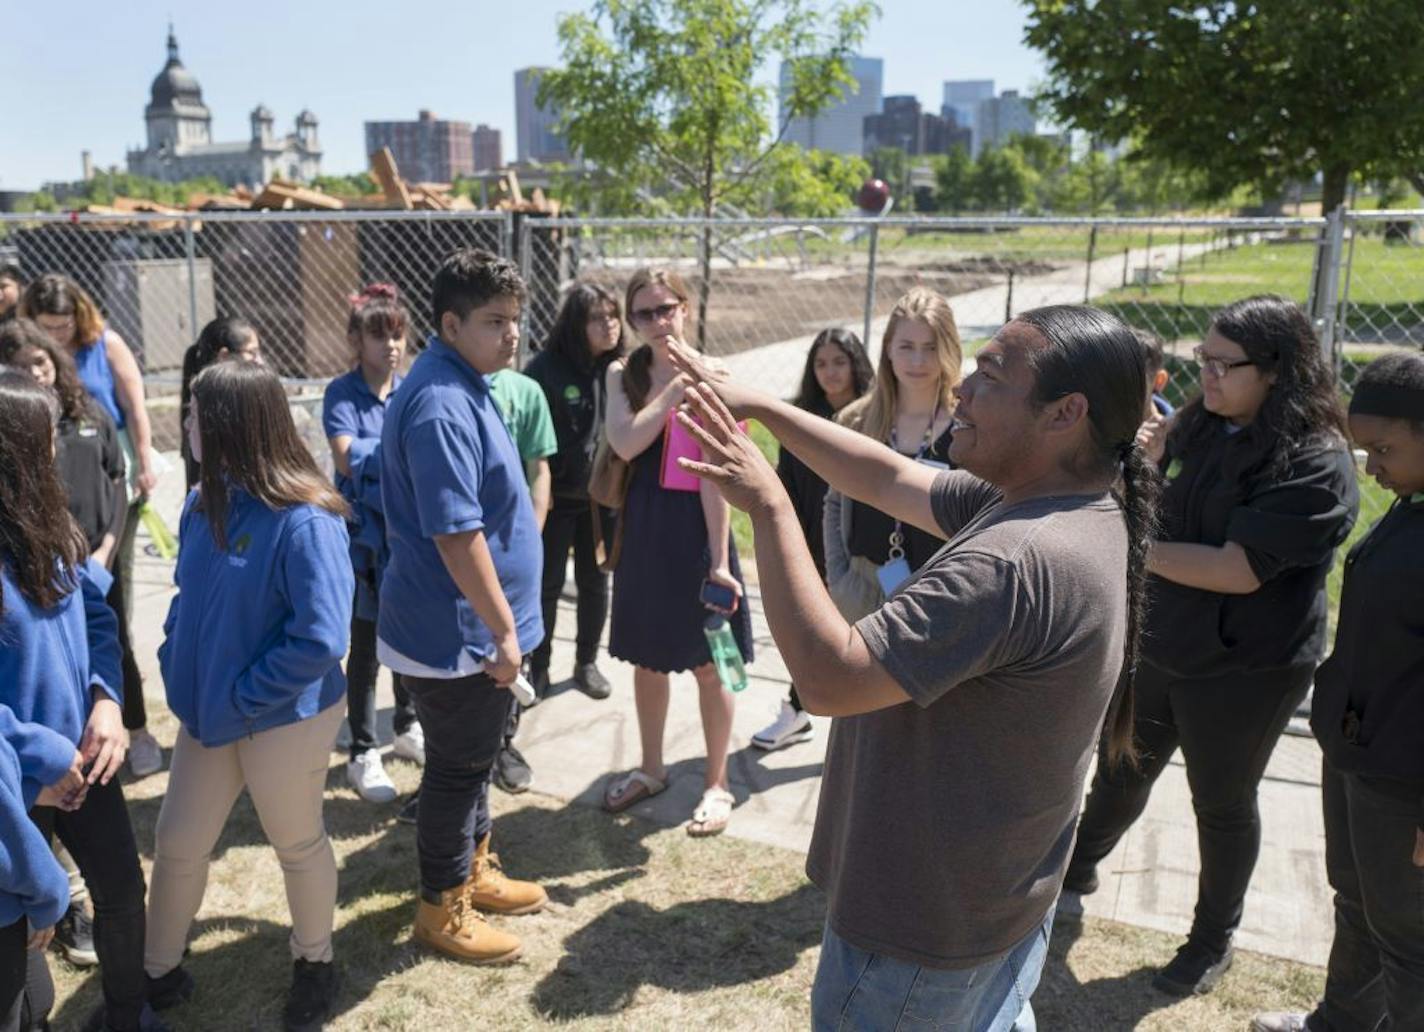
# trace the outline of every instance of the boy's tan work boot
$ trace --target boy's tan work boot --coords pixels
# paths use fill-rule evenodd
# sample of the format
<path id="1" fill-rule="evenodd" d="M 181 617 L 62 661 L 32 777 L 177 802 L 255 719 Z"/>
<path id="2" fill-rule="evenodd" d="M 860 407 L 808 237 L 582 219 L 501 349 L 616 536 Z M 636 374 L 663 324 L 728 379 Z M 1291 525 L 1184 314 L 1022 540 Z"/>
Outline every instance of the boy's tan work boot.
<path id="1" fill-rule="evenodd" d="M 431 903 L 422 894 L 412 934 L 416 940 L 457 959 L 478 964 L 498 964 L 515 960 L 521 952 L 521 943 L 518 937 L 491 926 L 471 905 L 467 883 L 442 892 L 438 904 Z"/>
<path id="2" fill-rule="evenodd" d="M 471 870 L 466 886 L 471 904 L 481 910 L 507 915 L 528 914 L 542 909 L 547 904 L 547 895 L 544 889 L 536 883 L 508 878 L 503 872 L 497 854 L 490 851 L 490 835 L 488 832 L 477 844 L 471 859 Z"/>

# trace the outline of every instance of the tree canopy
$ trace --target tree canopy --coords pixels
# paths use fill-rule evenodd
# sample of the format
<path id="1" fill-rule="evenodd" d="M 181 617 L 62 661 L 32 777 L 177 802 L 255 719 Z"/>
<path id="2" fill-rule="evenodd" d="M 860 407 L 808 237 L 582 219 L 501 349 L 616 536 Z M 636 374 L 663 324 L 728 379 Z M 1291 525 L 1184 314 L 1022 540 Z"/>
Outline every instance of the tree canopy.
<path id="1" fill-rule="evenodd" d="M 560 112 L 562 130 L 573 150 L 630 189 L 659 195 L 678 213 L 716 214 L 719 205 L 777 189 L 775 178 L 805 174 L 781 143 L 789 118 L 817 114 L 855 85 L 847 61 L 863 38 L 877 9 L 871 3 L 844 0 L 821 12 L 805 0 L 598 0 L 590 12 L 565 15 L 558 26 L 563 66 L 543 73 L 539 97 Z M 788 90 L 776 115 L 777 90 L 757 79 L 764 63 L 785 62 Z"/>
<path id="2" fill-rule="evenodd" d="M 1424 190 L 1424 120 L 1418 113 L 1424 89 L 1424 67 L 1408 40 L 1424 40 L 1424 4 L 1416 0 L 1202 0 L 1186 5 L 1173 0 L 1024 0 L 1029 16 L 1024 40 L 1045 55 L 1048 79 L 1039 96 L 1062 123 L 1107 140 L 1134 139 L 1142 156 L 1202 175 L 1208 193 L 1220 197 L 1245 184 L 1275 191 L 1288 180 L 1324 175 L 1323 203 L 1327 212 L 1342 202 L 1352 173 L 1376 179 L 1403 174 Z"/>

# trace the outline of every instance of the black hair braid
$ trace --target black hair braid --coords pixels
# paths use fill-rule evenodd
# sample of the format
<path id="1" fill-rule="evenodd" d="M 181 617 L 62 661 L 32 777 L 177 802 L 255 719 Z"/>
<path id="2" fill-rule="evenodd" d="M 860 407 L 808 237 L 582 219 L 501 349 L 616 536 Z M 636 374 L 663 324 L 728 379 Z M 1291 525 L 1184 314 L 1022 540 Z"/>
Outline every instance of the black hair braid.
<path id="1" fill-rule="evenodd" d="M 1142 448 L 1134 444 L 1123 450 L 1120 503 L 1123 509 L 1128 536 L 1127 589 L 1127 623 L 1122 670 L 1106 715 L 1104 740 L 1107 761 L 1110 765 L 1127 764 L 1135 767 L 1137 756 L 1134 734 L 1134 680 L 1138 663 L 1147 602 L 1147 559 L 1156 526 L 1156 507 L 1162 484 L 1161 476 L 1156 464 L 1149 460 Z"/>

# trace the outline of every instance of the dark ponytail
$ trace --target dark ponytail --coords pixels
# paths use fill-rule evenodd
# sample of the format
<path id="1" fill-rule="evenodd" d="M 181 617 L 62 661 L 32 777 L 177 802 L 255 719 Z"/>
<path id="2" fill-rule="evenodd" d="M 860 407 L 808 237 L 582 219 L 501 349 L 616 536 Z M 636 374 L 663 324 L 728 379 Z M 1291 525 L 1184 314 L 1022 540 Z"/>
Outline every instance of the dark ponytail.
<path id="1" fill-rule="evenodd" d="M 1132 330 L 1107 312 L 1084 306 L 1061 305 L 1031 310 L 1014 318 L 1037 329 L 1046 345 L 1027 351 L 1027 359 L 1035 375 L 1034 401 L 1041 406 L 1078 392 L 1086 398 L 1091 432 L 1090 446 L 1076 461 L 1084 478 L 1110 476 L 1117 485 L 1112 492 L 1123 511 L 1128 540 L 1126 596 L 1126 624 L 1123 664 L 1105 716 L 1103 742 L 1108 764 L 1135 764 L 1137 756 L 1133 732 L 1133 687 L 1146 608 L 1147 558 L 1155 528 L 1155 509 L 1161 486 L 1160 473 L 1135 442 L 1148 386 L 1147 356 Z"/>
<path id="2" fill-rule="evenodd" d="M 1160 470 L 1136 443 L 1124 449 L 1120 494 L 1115 491 L 1124 513 L 1128 538 L 1127 587 L 1127 621 L 1123 666 L 1105 717 L 1103 739 L 1108 765 L 1115 766 L 1124 763 L 1135 767 L 1138 755 L 1134 738 L 1134 702 L 1133 685 L 1138 664 L 1147 604 L 1147 559 L 1156 528 L 1156 507 L 1162 484 Z"/>
<path id="3" fill-rule="evenodd" d="M 179 434 L 180 452 L 184 460 L 186 485 L 189 489 L 196 484 L 199 476 L 198 465 L 192 458 L 186 426 L 191 404 L 191 391 L 193 380 L 205 369 L 217 361 L 224 350 L 234 356 L 256 335 L 256 331 L 246 319 L 235 317 L 218 317 L 205 324 L 196 341 L 186 349 L 183 359 L 180 388 Z"/>

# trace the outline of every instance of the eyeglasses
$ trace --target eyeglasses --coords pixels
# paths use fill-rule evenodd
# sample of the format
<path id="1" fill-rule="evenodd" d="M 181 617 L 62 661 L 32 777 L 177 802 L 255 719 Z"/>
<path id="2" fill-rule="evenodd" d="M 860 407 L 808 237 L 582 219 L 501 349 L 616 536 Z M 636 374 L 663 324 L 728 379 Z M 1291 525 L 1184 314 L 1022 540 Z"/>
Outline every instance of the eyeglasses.
<path id="1" fill-rule="evenodd" d="M 644 324 L 656 321 L 669 321 L 680 306 L 681 302 L 664 303 L 652 308 L 643 308 L 635 309 L 630 312 L 630 319 L 635 323 Z"/>
<path id="2" fill-rule="evenodd" d="M 1192 353 L 1195 360 L 1201 370 L 1210 373 L 1214 379 L 1221 379 L 1227 376 L 1231 370 L 1245 366 L 1252 366 L 1257 364 L 1255 360 L 1247 359 L 1233 361 L 1208 355 L 1201 344 L 1194 348 Z"/>

